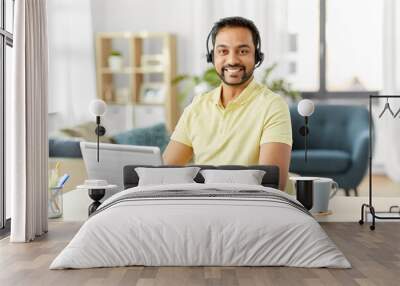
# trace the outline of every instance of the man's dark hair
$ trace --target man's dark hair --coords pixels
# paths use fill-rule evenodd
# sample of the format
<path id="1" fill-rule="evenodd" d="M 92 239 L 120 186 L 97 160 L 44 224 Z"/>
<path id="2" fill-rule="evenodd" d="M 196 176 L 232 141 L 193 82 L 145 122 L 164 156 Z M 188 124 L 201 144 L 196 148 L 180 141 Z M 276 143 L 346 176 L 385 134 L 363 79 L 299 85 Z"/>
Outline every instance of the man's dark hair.
<path id="1" fill-rule="evenodd" d="M 242 17 L 236 16 L 234 17 L 229 17 L 223 18 L 216 22 L 213 27 L 211 33 L 212 45 L 214 48 L 216 37 L 217 35 L 220 30 L 226 27 L 241 27 L 249 29 L 251 31 L 252 35 L 253 42 L 256 49 L 258 49 L 260 44 L 260 37 L 259 32 L 253 21 L 247 19 Z"/>

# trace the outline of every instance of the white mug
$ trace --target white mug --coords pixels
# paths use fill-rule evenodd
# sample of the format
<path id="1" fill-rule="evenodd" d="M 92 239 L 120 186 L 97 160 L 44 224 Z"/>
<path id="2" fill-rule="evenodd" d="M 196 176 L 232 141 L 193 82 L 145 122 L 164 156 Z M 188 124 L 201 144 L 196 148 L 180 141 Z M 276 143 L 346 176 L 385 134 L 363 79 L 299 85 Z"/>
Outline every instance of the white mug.
<path id="1" fill-rule="evenodd" d="M 309 211 L 313 213 L 320 212 L 327 212 L 328 210 L 329 205 L 329 201 L 334 195 L 337 191 L 338 187 L 338 185 L 333 179 L 329 178 L 318 177 L 314 179 L 313 188 L 313 208 Z"/>

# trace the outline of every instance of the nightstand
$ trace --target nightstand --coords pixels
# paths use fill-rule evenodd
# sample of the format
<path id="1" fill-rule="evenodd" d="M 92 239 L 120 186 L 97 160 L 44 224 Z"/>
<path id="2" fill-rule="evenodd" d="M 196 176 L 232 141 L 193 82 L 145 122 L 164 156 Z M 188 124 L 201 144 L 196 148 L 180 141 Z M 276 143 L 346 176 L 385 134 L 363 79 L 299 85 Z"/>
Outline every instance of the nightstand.
<path id="1" fill-rule="evenodd" d="M 89 205 L 88 209 L 88 213 L 89 217 L 93 212 L 95 212 L 97 209 L 101 204 L 100 200 L 105 196 L 106 192 L 106 190 L 114 189 L 118 187 L 117 185 L 94 186 L 93 186 L 94 185 L 80 185 L 76 188 L 79 189 L 87 190 L 89 197 L 94 201 Z"/>
<path id="2" fill-rule="evenodd" d="M 87 189 L 82 189 L 76 188 L 76 189 L 63 193 L 63 216 L 59 220 L 68 221 L 84 221 L 88 219 L 88 208 L 94 201 L 89 197 Z M 114 194 L 114 189 L 106 189 L 105 196 L 107 197 Z"/>

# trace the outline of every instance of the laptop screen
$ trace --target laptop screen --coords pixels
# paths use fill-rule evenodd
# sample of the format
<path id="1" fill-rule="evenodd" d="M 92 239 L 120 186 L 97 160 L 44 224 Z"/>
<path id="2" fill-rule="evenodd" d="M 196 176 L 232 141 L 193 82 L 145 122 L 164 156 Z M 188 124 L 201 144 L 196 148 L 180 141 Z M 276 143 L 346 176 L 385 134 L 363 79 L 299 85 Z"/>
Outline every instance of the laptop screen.
<path id="1" fill-rule="evenodd" d="M 162 156 L 159 147 L 141 146 L 132 145 L 112 144 L 100 143 L 99 162 L 97 162 L 97 143 L 85 142 L 81 142 L 80 145 L 83 158 L 89 179 L 99 179 L 106 180 L 110 184 L 114 184 L 119 187 L 117 191 L 123 190 L 123 168 L 127 165 L 162 165 Z"/>

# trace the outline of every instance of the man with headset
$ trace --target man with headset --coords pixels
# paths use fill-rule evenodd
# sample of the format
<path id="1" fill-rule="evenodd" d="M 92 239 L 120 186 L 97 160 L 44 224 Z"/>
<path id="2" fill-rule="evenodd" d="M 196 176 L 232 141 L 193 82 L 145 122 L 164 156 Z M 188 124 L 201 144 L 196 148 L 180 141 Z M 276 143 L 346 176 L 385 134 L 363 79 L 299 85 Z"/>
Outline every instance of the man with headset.
<path id="1" fill-rule="evenodd" d="M 170 165 L 185 165 L 194 157 L 194 164 L 223 165 L 229 164 L 238 165 L 277 165 L 280 170 L 279 189 L 284 190 L 287 179 L 291 153 L 292 135 L 290 115 L 287 104 L 280 96 L 273 93 L 266 87 L 256 82 L 253 78 L 253 72 L 263 61 L 264 55 L 261 51 L 261 39 L 257 28 L 252 21 L 239 17 L 231 17 L 222 19 L 215 23 L 207 38 L 207 61 L 213 64 L 222 82 L 219 87 L 207 93 L 196 97 L 190 105 L 186 107 L 172 135 L 169 143 L 163 155 L 164 163 Z M 209 41 L 211 37 L 213 49 L 209 50 Z"/>

